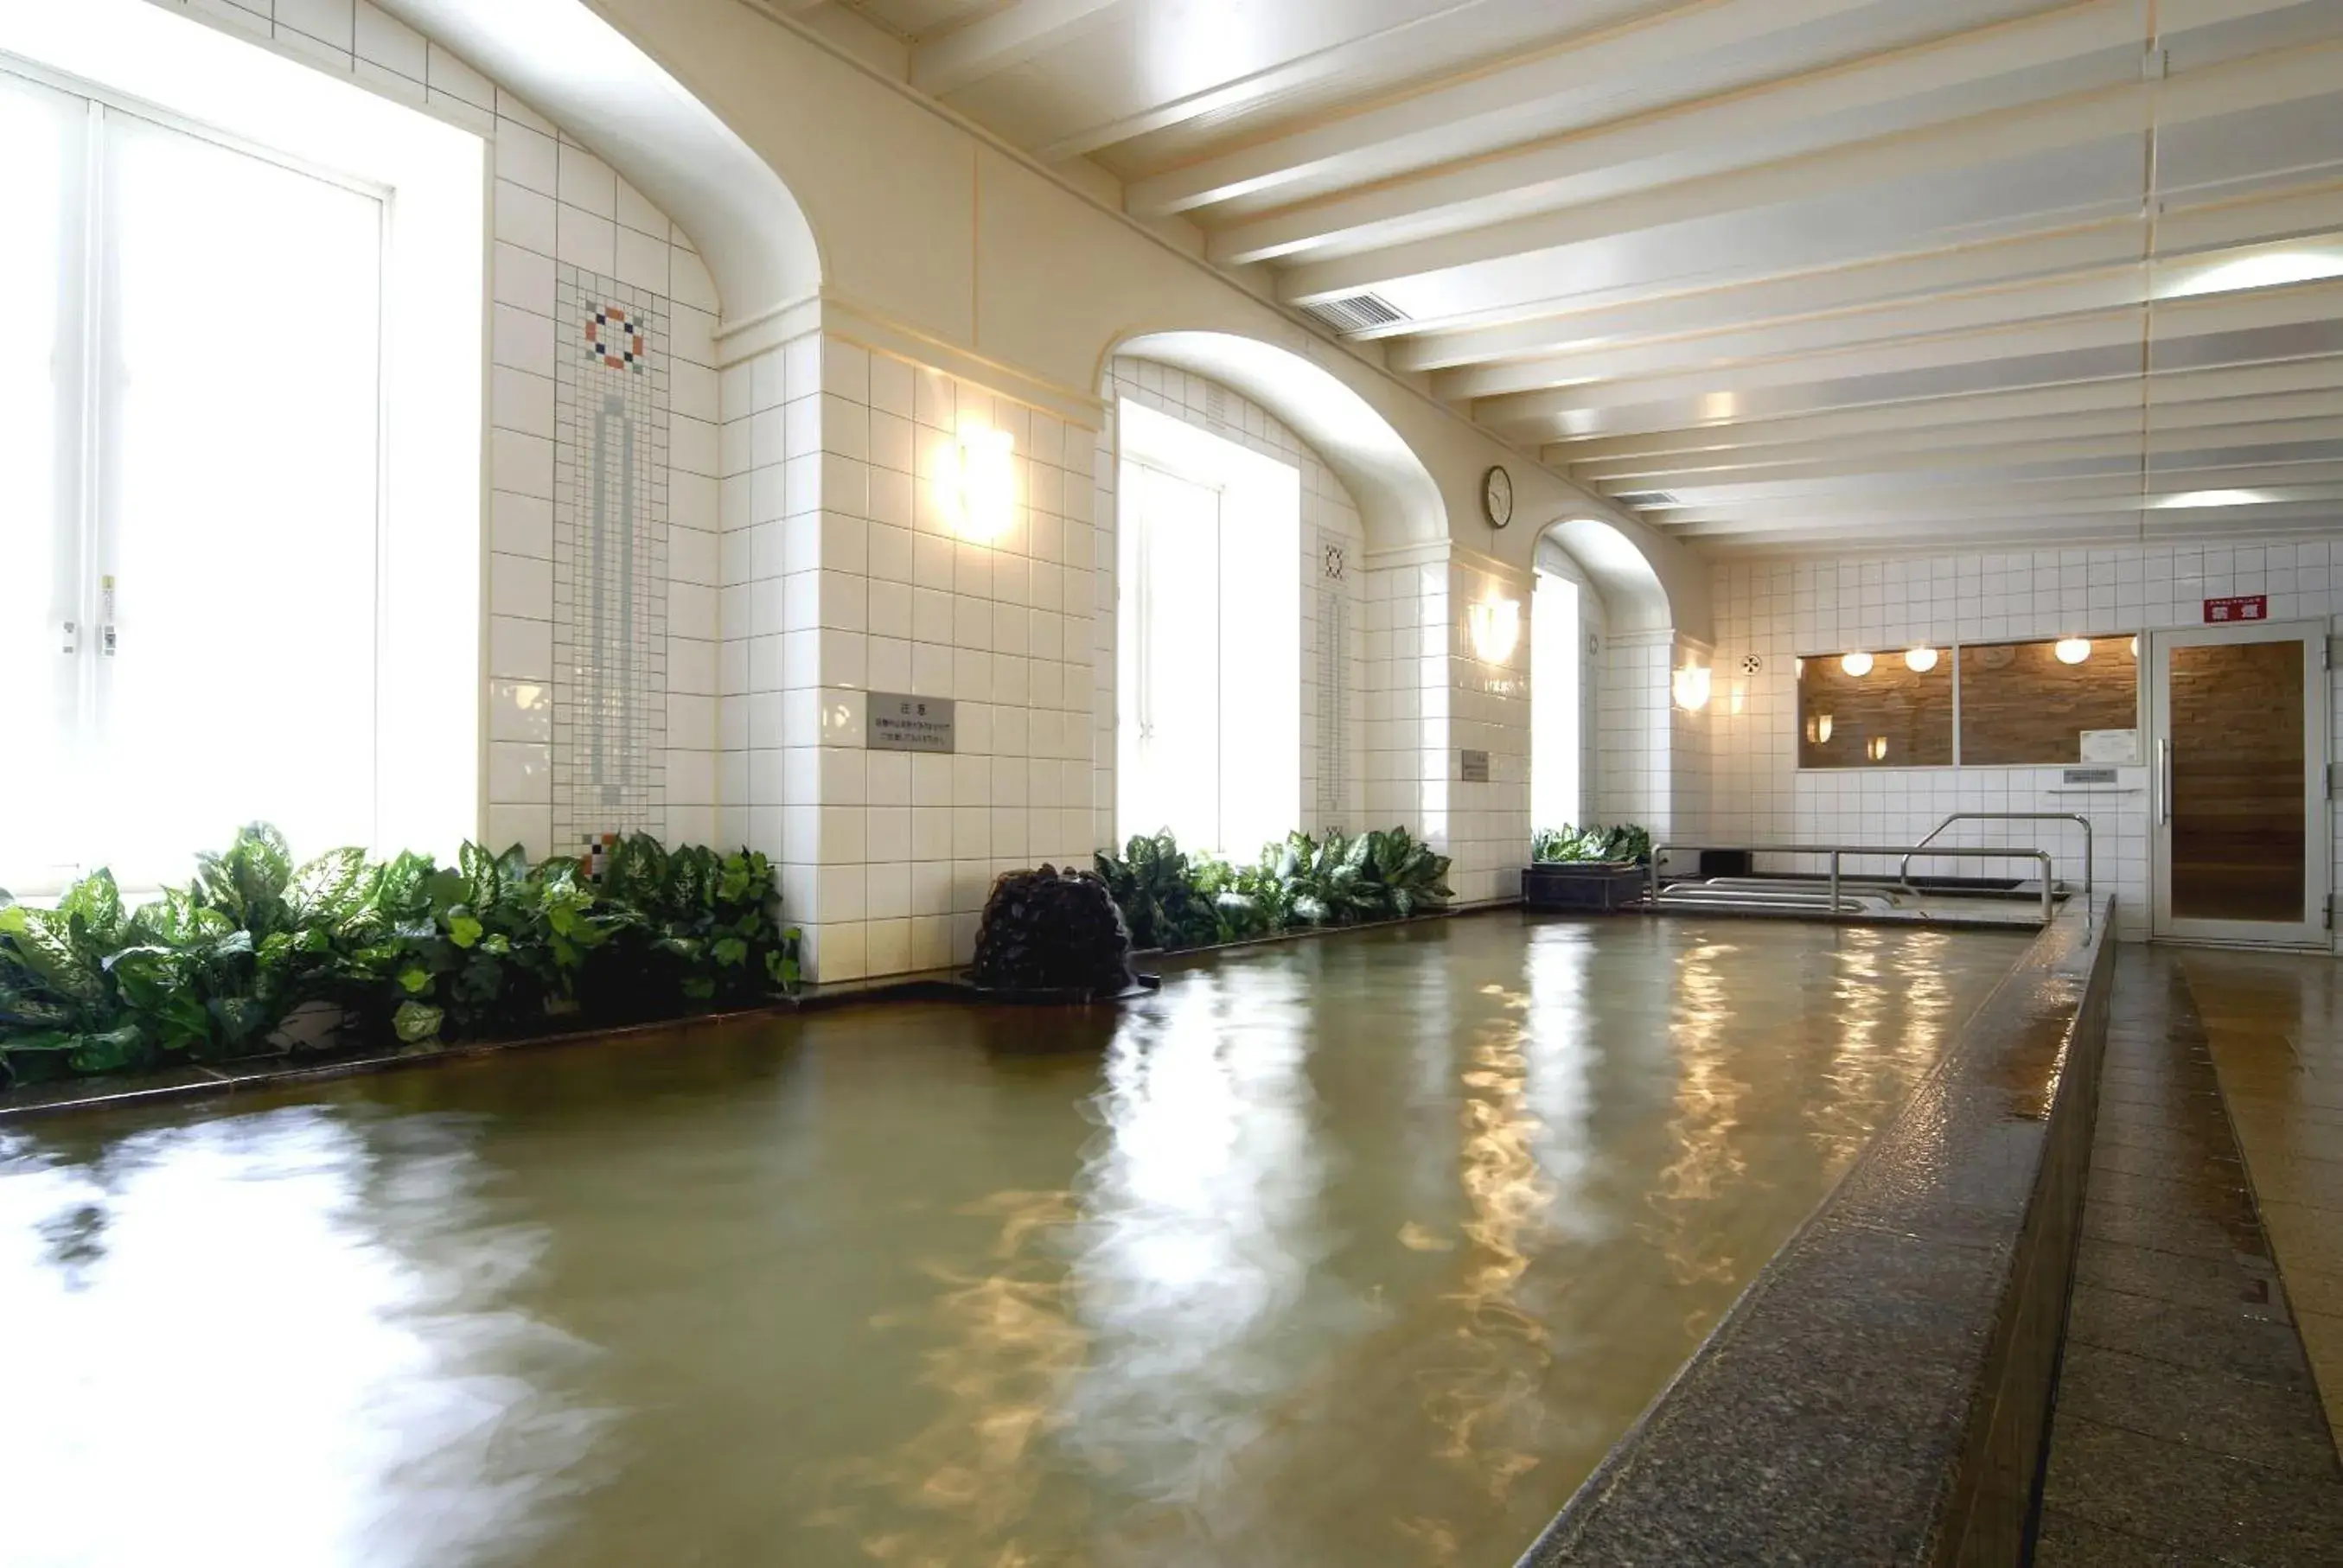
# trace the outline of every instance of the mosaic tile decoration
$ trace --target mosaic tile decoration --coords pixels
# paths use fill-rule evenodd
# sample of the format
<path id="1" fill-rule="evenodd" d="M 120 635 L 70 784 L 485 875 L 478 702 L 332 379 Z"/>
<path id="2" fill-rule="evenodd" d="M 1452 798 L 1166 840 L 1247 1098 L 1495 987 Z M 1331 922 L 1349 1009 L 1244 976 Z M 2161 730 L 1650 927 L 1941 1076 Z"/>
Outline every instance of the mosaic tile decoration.
<path id="1" fill-rule="evenodd" d="M 612 832 L 663 832 L 669 500 L 669 387 L 664 338 L 665 302 L 657 297 L 565 264 L 555 269 L 558 350 L 555 387 L 553 782 L 553 841 L 575 845 Z"/>
<path id="2" fill-rule="evenodd" d="M 1348 656 L 1350 619 L 1349 597 L 1341 587 L 1330 586 L 1320 588 L 1316 623 L 1318 668 L 1316 771 L 1317 807 L 1323 823 L 1341 821 L 1347 799 L 1351 753 L 1349 703 L 1353 661 Z"/>

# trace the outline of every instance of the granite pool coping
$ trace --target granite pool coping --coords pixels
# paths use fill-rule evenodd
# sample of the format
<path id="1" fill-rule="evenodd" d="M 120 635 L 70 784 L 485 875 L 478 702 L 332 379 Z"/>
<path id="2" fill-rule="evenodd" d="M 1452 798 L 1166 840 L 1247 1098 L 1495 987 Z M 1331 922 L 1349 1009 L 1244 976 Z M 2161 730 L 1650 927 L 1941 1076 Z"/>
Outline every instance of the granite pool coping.
<path id="1" fill-rule="evenodd" d="M 1681 1568 L 1688 1563 L 2019 1563 L 2040 1469 L 2077 1232 L 2112 974 L 2114 900 L 2070 900 L 1963 1028 L 1926 1079 L 1521 1559 L 1519 1567 Z"/>

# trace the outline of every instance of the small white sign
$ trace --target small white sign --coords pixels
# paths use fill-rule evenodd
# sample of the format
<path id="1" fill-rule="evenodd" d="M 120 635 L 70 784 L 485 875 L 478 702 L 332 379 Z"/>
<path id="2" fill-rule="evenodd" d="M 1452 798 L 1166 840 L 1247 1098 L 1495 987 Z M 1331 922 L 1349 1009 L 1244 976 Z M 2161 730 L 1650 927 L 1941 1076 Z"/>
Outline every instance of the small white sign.
<path id="1" fill-rule="evenodd" d="M 2080 761 L 2087 763 L 2107 763 L 2129 764 L 2137 762 L 2137 731 L 2133 729 L 2086 730 L 2080 732 Z"/>

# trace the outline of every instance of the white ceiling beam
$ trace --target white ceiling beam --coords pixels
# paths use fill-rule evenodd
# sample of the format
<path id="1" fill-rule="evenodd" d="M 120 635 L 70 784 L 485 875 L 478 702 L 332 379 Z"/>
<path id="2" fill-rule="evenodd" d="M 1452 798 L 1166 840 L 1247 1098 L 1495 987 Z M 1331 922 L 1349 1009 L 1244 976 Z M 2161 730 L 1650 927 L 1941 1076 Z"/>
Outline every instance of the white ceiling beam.
<path id="1" fill-rule="evenodd" d="M 1894 513 L 1785 518 L 1773 521 L 1715 518 L 1691 519 L 1664 530 L 1678 539 L 1737 548 L 1749 543 L 1805 540 L 1833 545 L 1865 538 L 1926 540 L 1947 553 L 2003 538 L 2053 545 L 2083 537 L 2142 537 L 2153 534 L 2250 537 L 2265 529 L 2304 531 L 2296 525 L 2331 530 L 2335 499 L 2324 495 L 2251 506 L 2194 508 L 2145 507 L 2136 496 L 2103 498 L 2058 511 L 1969 515 Z"/>
<path id="2" fill-rule="evenodd" d="M 1935 250 L 1693 291 L 1634 299 L 1595 309 L 1572 309 L 1557 300 L 1555 313 L 1506 324 L 1387 338 L 1387 364 L 1407 373 L 1421 373 L 1564 351 L 1574 347 L 1690 334 L 1835 313 L 1916 297 L 2137 261 L 2144 250 L 2145 226 L 2139 219 L 2127 218 L 2045 235 Z M 2338 226 L 2343 226 L 2343 192 L 2338 192 Z"/>
<path id="3" fill-rule="evenodd" d="M 1014 0 L 950 31 L 921 37 L 910 53 L 910 85 L 931 95 L 941 96 L 1032 56 L 1097 14 L 1121 4 L 1122 0 Z"/>
<path id="4" fill-rule="evenodd" d="M 1779 511 L 1822 514 L 1892 508 L 1924 508 L 1945 506 L 2007 506 L 2019 510 L 2108 494 L 2137 494 L 2142 489 L 2142 471 L 2136 461 L 2128 467 L 2066 473 L 2028 474 L 2008 471 L 2000 465 L 1965 470 L 1966 477 L 1923 474 L 1875 474 L 1800 480 L 1765 479 L 1736 484 L 1715 484 L 1671 492 L 1671 500 L 1647 505 L 1645 513 L 1658 521 L 1699 511 L 1727 509 L 1743 517 Z M 2331 454 L 2288 463 L 2205 463 L 2157 468 L 2147 477 L 2155 493 L 2177 495 L 2219 488 L 2261 493 L 2343 483 L 2343 460 Z"/>
<path id="5" fill-rule="evenodd" d="M 1280 297 L 1290 303 L 1307 305 L 1390 282 L 1619 235 L 2036 156 L 2052 147 L 2074 146 L 2334 94 L 2343 83 L 2343 41 L 2234 60 L 2161 81 L 2097 90 L 2026 108 L 1973 116 L 1898 136 L 1855 144 L 1547 213 L 1299 266 L 1281 275 Z"/>
<path id="6" fill-rule="evenodd" d="M 1552 129 L 1573 99 L 1615 97 L 1621 83 L 1635 73 L 1666 69 L 1692 50 L 1725 49 L 1759 36 L 1855 10 L 1873 0 L 1688 0 L 1497 65 L 1464 72 L 1336 118 L 1130 183 L 1125 191 L 1126 209 L 1141 216 L 1168 216 L 1287 184 L 1316 172 L 1370 177 L 1458 156 L 1476 146 L 1522 140 Z"/>
<path id="7" fill-rule="evenodd" d="M 1900 112 L 1866 128 L 1875 136 L 1974 115 L 1980 105 L 1956 110 L 1935 94 L 2086 56 L 2114 54 L 2121 65 L 2102 85 L 2137 77 L 2137 65 L 2122 51 L 2145 43 L 2145 10 L 2128 0 L 2085 0 L 2073 5 L 1640 116 L 1342 195 L 1329 196 L 1211 230 L 1207 255 L 1223 266 L 1275 259 L 1332 245 L 1353 248 L 1469 226 L 1496 214 L 1549 210 L 1582 199 L 1742 167 L 1848 140 L 1830 117 L 1893 106 Z M 1761 138 L 1797 126 L 1805 126 L 1805 146 L 1785 148 Z"/>
<path id="8" fill-rule="evenodd" d="M 2326 281 L 2287 287 L 2165 301 L 2153 306 L 1819 354 L 1708 367 L 1611 381 L 1594 381 L 1481 399 L 1473 405 L 1474 417 L 1513 431 L 1577 410 L 1699 398 L 1724 400 L 1736 394 L 1777 387 L 1852 382 L 1909 372 L 2014 359 L 2042 360 L 2047 357 L 2147 343 L 2159 346 L 2194 337 L 2325 322 L 2343 316 L 2343 281 Z M 2108 378 L 2077 365 L 2075 375 L 2044 377 L 2037 385 Z"/>
<path id="9" fill-rule="evenodd" d="M 1916 447 L 1850 442 L 1838 449 L 1775 448 L 1761 454 L 1719 454 L 1710 458 L 1625 473 L 1598 473 L 1573 464 L 1572 477 L 1614 497 L 1657 490 L 1679 493 L 1706 486 L 1780 481 L 1825 481 L 1883 476 L 1946 474 L 1984 466 L 2003 469 L 2071 460 L 2120 457 L 2137 463 L 2144 451 L 2151 458 L 2215 447 L 2249 448 L 2300 442 L 2343 442 L 2343 408 L 2331 417 L 2142 433 L 2139 417 L 2106 419 L 2111 428 L 2096 435 L 2028 438 L 2023 433 L 1986 442 Z"/>
<path id="10" fill-rule="evenodd" d="M 2213 411 L 2268 406 L 2258 400 L 2326 393 L 2343 384 L 2343 367 L 2332 360 L 2315 358 L 2250 366 L 2152 374 L 2145 389 L 2135 382 L 2090 382 L 1860 407 L 1762 420 L 1668 427 L 1554 442 L 1544 450 L 1547 460 L 1558 463 L 1723 449 L 1785 441 L 1835 442 L 1881 434 L 1945 431 L 1980 422 L 2037 420 L 2118 410 L 2137 414 L 2145 403 L 2148 421 L 2186 419 L 2194 407 Z"/>
<path id="11" fill-rule="evenodd" d="M 1837 519 L 1858 521 L 1892 517 L 1951 523 L 1992 518 L 2046 518 L 2091 513 L 2129 504 L 2144 510 L 2244 510 L 2246 507 L 2198 508 L 2177 505 L 2208 488 L 2248 490 L 2260 498 L 2254 506 L 2343 500 L 2343 477 L 2328 476 L 2318 481 L 2212 487 L 2173 482 L 2162 475 L 2146 490 L 2136 475 L 2101 481 L 1959 489 L 1913 490 L 1906 495 L 1801 496 L 1773 498 L 1737 498 L 1715 507 L 1684 507 L 1644 513 L 1648 520 L 1669 526 L 1726 531 L 1760 528 L 1769 524 L 1815 524 Z"/>
<path id="12" fill-rule="evenodd" d="M 2039 323 L 2061 317 L 2106 312 L 2144 303 L 2148 288 L 2146 268 L 2135 266 L 2063 277 L 2052 282 L 1936 296 L 1905 304 L 1704 334 L 1581 348 L 1566 353 L 1464 367 L 1434 375 L 1433 391 L 1443 400 L 1466 400 L 1579 383 L 1655 375 L 1684 367 L 1822 354 L 1867 345 Z"/>
<path id="13" fill-rule="evenodd" d="M 1032 149 L 1036 156 L 1051 164 L 1079 156 L 1209 116 L 1228 115 L 1295 93 L 1316 84 L 1354 75 L 1382 53 L 1408 46 L 1413 37 L 1471 25 L 1467 14 L 1483 5 L 1503 0 L 1457 0 L 1439 8 L 1184 95 L 1069 132 Z M 1127 208 L 1140 216 L 1161 216 Z"/>
<path id="14" fill-rule="evenodd" d="M 1855 311 L 1875 306 L 2054 277 L 2137 261 L 2147 251 L 2146 225 L 2139 218 L 2127 217 L 2004 239 L 1983 241 L 1715 286 L 1631 298 L 1593 308 L 1559 299 L 1549 312 L 1503 324 L 1395 336 L 1409 329 L 1403 323 L 1383 332 L 1387 364 L 1406 373 L 1420 373 L 1568 351 L 1575 347 L 1673 337 Z M 2328 184 L 2302 190 L 2165 211 L 2154 231 L 2159 278 L 2214 258 L 2212 252 L 2343 231 L 2343 185 Z"/>

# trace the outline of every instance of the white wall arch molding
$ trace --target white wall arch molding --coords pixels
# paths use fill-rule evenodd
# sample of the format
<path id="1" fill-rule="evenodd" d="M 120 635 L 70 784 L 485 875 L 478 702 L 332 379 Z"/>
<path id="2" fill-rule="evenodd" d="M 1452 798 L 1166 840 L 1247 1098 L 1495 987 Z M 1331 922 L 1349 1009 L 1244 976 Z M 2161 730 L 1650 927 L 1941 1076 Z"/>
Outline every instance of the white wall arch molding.
<path id="1" fill-rule="evenodd" d="M 1140 335 L 1114 347 L 1112 353 L 1170 364 L 1238 391 L 1283 420 L 1334 469 L 1357 502 L 1371 548 L 1449 538 L 1448 514 L 1438 483 L 1405 439 L 1373 406 L 1325 367 L 1291 350 L 1242 335 L 1218 331 L 1172 331 Z"/>
<path id="2" fill-rule="evenodd" d="M 1552 523 L 1538 533 L 1534 557 L 1542 566 L 1556 552 L 1566 557 L 1584 574 L 1604 601 L 1609 625 L 1616 632 L 1656 630 L 1678 626 L 1682 618 L 1669 590 L 1640 543 L 1611 521 L 1596 517 L 1574 517 Z M 1704 630 L 1706 604 L 1702 603 L 1697 623 Z"/>
<path id="3" fill-rule="evenodd" d="M 554 117 L 674 218 L 692 238 L 717 285 L 728 329 L 781 315 L 818 294 L 824 273 L 820 250 L 803 210 L 774 169 L 736 132 L 632 40 L 582 0 L 385 0 L 382 8 L 457 52 Z"/>

